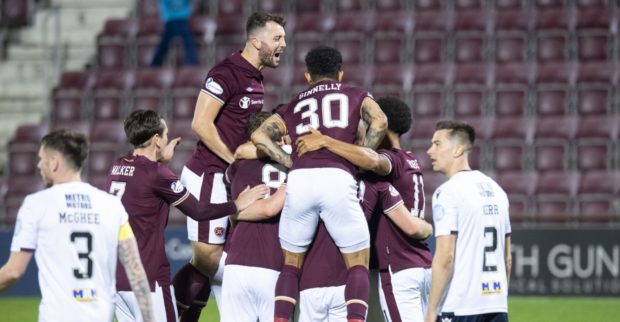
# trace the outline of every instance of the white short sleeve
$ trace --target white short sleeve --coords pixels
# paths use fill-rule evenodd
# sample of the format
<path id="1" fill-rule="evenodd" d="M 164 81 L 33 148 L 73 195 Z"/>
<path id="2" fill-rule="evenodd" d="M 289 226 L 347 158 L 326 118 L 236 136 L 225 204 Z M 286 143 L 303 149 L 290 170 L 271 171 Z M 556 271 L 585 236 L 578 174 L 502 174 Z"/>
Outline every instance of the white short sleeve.
<path id="1" fill-rule="evenodd" d="M 11 252 L 17 252 L 25 250 L 29 250 L 34 251 L 37 247 L 37 238 L 39 219 L 42 214 L 43 209 L 37 209 L 37 204 L 31 196 L 27 196 L 21 206 L 18 212 L 11 248 Z"/>
<path id="2" fill-rule="evenodd" d="M 433 209 L 433 218 L 435 226 L 435 236 L 440 236 L 449 235 L 455 232 L 458 232 L 458 216 L 456 204 L 454 197 L 450 193 L 441 187 L 439 187 L 433 195 L 432 203 Z"/>
<path id="3" fill-rule="evenodd" d="M 508 200 L 506 196 L 506 202 L 507 206 L 506 207 L 507 211 L 506 214 L 504 218 L 504 230 L 506 235 L 510 235 L 511 234 L 511 230 L 510 215 L 510 209 L 508 205 Z"/>

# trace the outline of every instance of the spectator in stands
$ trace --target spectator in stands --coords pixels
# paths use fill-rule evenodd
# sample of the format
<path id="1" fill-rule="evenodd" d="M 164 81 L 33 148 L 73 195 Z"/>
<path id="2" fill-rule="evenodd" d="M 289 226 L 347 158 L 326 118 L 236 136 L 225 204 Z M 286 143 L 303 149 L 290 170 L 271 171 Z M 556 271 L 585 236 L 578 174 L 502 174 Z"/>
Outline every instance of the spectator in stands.
<path id="1" fill-rule="evenodd" d="M 189 20 L 192 10 L 191 0 L 159 0 L 160 17 L 164 23 L 164 27 L 159 45 L 151 63 L 153 67 L 161 66 L 172 41 L 175 37 L 180 37 L 183 42 L 185 57 L 185 63 L 189 65 L 198 65 L 198 59 L 192 36 Z"/>

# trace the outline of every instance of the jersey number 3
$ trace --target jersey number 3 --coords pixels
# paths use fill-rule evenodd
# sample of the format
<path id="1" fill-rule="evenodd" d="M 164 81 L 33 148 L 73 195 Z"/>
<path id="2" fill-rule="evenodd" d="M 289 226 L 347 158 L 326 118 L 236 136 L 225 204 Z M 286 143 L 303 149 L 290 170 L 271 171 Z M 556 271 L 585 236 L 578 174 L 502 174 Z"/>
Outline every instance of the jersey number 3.
<path id="1" fill-rule="evenodd" d="M 348 125 L 349 103 L 349 99 L 347 95 L 340 93 L 332 93 L 324 96 L 321 102 L 321 113 L 322 125 L 327 128 L 339 127 L 340 128 L 346 128 Z M 318 130 L 321 124 L 318 113 L 319 106 L 316 98 L 311 97 L 298 102 L 293 111 L 296 114 L 301 112 L 301 117 L 302 123 L 298 124 L 295 129 L 296 133 L 299 135 L 309 132 L 308 126 Z M 337 104 L 338 116 L 333 115 L 332 104 Z"/>
<path id="2" fill-rule="evenodd" d="M 74 269 L 73 272 L 75 278 L 80 279 L 88 279 L 92 277 L 93 273 L 93 261 L 90 257 L 90 254 L 93 248 L 93 240 L 91 232 L 73 232 L 70 236 L 71 242 L 75 244 L 76 251 L 79 248 L 86 251 L 82 251 L 78 252 L 78 257 L 81 263 L 86 263 L 80 267 L 83 269 Z"/>

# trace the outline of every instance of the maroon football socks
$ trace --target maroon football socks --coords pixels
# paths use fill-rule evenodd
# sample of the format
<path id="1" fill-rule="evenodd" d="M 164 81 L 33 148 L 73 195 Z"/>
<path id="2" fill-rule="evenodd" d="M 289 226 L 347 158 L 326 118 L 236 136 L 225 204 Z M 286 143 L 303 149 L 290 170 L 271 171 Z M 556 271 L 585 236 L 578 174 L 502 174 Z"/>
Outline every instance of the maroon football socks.
<path id="1" fill-rule="evenodd" d="M 288 265 L 284 265 L 277 280 L 275 294 L 275 322 L 287 321 L 293 312 L 299 295 L 299 281 L 301 273 L 300 269 L 294 266 Z"/>
<path id="2" fill-rule="evenodd" d="M 201 272 L 192 265 L 188 263 L 179 270 L 173 279 L 173 283 L 175 291 L 175 295 L 177 303 L 178 312 L 182 322 L 193 322 L 198 321 L 198 318 L 202 309 L 208 300 L 210 292 L 209 278 L 201 273 Z"/>
<path id="3" fill-rule="evenodd" d="M 347 306 L 347 319 L 350 321 L 364 321 L 365 319 L 368 304 L 370 288 L 368 268 L 359 265 L 348 268 L 347 275 L 347 282 L 345 288 L 345 299 Z"/>

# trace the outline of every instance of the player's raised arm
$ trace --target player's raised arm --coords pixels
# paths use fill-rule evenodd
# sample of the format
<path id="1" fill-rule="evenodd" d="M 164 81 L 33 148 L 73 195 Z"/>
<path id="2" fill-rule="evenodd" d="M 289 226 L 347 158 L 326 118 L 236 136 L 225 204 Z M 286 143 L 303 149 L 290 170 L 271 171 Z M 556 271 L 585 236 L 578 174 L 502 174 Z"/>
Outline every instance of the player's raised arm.
<path id="1" fill-rule="evenodd" d="M 5 265 L 0 268 L 0 292 L 6 290 L 22 277 L 26 269 L 31 258 L 33 253 L 28 251 L 18 251 L 16 252 L 11 252 L 10 256 L 8 260 Z"/>
<path id="2" fill-rule="evenodd" d="M 144 322 L 155 322 L 151 300 L 151 293 L 148 279 L 141 261 L 137 243 L 132 230 L 127 221 L 120 229 L 119 233 L 118 252 L 118 258 L 125 270 L 133 292 L 136 297 Z"/>
<path id="3" fill-rule="evenodd" d="M 222 140 L 215 125 L 215 119 L 224 105 L 204 91 L 201 91 L 198 97 L 192 122 L 192 129 L 199 137 L 202 142 L 206 145 L 208 149 L 215 153 L 216 155 L 230 164 L 234 161 L 233 153 L 229 149 Z"/>
<path id="4" fill-rule="evenodd" d="M 363 146 L 373 149 L 377 149 L 377 148 L 383 140 L 387 130 L 388 126 L 387 118 L 377 103 L 371 98 L 368 97 L 363 100 L 361 108 L 361 118 L 369 125 L 363 141 Z"/>
<path id="5" fill-rule="evenodd" d="M 300 155 L 323 148 L 327 149 L 331 152 L 349 161 L 361 169 L 374 172 L 383 176 L 391 173 L 391 162 L 384 155 L 376 153 L 373 149 L 344 142 L 322 134 L 317 130 L 310 128 L 311 133 L 297 139 L 297 152 Z"/>
<path id="6" fill-rule="evenodd" d="M 286 127 L 280 115 L 274 114 L 266 120 L 263 123 L 257 130 L 252 133 L 251 140 L 256 146 L 260 150 L 267 154 L 271 159 L 283 165 L 289 169 L 292 165 L 292 160 L 289 154 L 285 152 L 277 142 L 286 132 Z"/>

